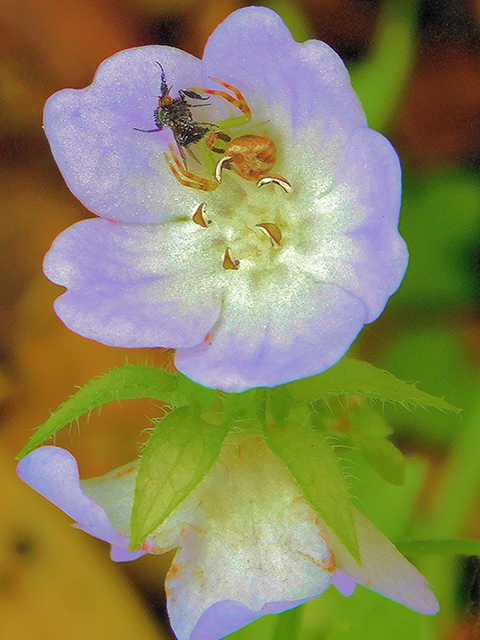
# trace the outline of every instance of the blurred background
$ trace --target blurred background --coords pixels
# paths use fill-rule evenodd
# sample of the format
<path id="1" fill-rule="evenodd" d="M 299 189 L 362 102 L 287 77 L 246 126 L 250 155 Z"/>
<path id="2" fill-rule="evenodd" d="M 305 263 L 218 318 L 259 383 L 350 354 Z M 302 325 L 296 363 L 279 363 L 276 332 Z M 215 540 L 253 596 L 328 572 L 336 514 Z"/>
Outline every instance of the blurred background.
<path id="1" fill-rule="evenodd" d="M 244 4 L 231 0 L 55 0 L 0 0 L 0 636 L 1 640 L 154 639 L 172 637 L 165 614 L 163 580 L 172 557 L 148 557 L 121 566 L 109 562 L 107 546 L 70 527 L 70 520 L 16 479 L 14 458 L 32 433 L 68 397 L 91 378 L 128 361 L 164 365 L 172 355 L 154 350 L 123 351 L 94 343 L 69 332 L 56 317 L 51 305 L 61 291 L 42 275 L 42 258 L 56 235 L 76 221 L 91 215 L 69 192 L 51 156 L 42 128 L 43 103 L 53 92 L 67 87 L 82 88 L 90 83 L 100 62 L 121 49 L 148 44 L 168 44 L 200 57 L 209 34 L 230 13 Z M 406 456 L 406 486 L 393 487 L 355 461 L 354 484 L 361 508 L 393 539 L 480 537 L 480 2 L 476 0 L 279 0 L 265 4 L 281 14 L 299 41 L 314 37 L 328 42 L 346 62 L 372 127 L 388 135 L 400 153 L 404 169 L 404 202 L 400 229 L 410 247 L 411 263 L 404 282 L 379 321 L 365 329 L 355 347 L 355 354 L 464 409 L 462 419 L 441 413 L 416 413 L 386 408 L 386 415 L 395 428 L 393 439 Z M 363 593 L 341 603 L 329 594 L 307 607 L 301 638 L 306 640 L 446 638 L 464 640 L 479 638 L 480 562 L 479 558 L 424 558 L 419 565 L 437 589 L 443 612 L 432 621 Z M 59 434 L 55 442 L 76 454 L 83 477 L 98 476 L 134 458 L 145 439 L 144 431 L 160 410 L 153 402 L 133 401 L 108 406 Z M 239 638 L 268 638 L 275 623 L 270 616 L 237 634 Z"/>

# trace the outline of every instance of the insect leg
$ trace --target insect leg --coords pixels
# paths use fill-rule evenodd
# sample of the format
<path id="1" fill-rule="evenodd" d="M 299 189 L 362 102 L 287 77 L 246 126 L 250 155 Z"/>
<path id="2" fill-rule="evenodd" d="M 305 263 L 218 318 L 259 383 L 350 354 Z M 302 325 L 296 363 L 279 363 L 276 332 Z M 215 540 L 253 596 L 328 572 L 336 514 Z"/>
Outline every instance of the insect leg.
<path id="1" fill-rule="evenodd" d="M 175 137 L 177 143 L 177 147 L 181 157 L 182 158 L 185 169 L 187 168 L 187 164 L 185 152 L 184 149 L 186 148 L 182 146 Z"/>
<path id="2" fill-rule="evenodd" d="M 205 89 L 204 90 L 207 94 L 220 97 L 224 99 L 242 112 L 243 116 L 237 119 L 232 119 L 228 121 L 221 121 L 217 124 L 222 127 L 225 126 L 225 122 L 228 122 L 230 126 L 241 126 L 239 125 L 250 121 L 252 117 L 251 109 L 245 98 L 239 89 L 228 83 L 213 77 L 211 78 L 229 91 Z"/>
<path id="3" fill-rule="evenodd" d="M 186 90 L 180 89 L 178 92 L 180 96 L 180 97 L 184 98 L 185 96 L 193 99 L 202 100 L 209 100 L 208 96 L 203 96 L 200 94 L 192 90 Z"/>
<path id="4" fill-rule="evenodd" d="M 164 154 L 166 161 L 175 177 L 182 185 L 204 191 L 213 191 L 218 187 L 218 183 L 216 181 L 207 179 L 197 175 L 192 172 L 186 170 L 172 145 L 169 146 L 170 153 L 166 153 Z"/>
<path id="5" fill-rule="evenodd" d="M 197 162 L 199 162 L 199 161 L 197 157 L 194 153 L 192 149 L 189 147 L 185 147 L 186 150 L 193 159 Z"/>

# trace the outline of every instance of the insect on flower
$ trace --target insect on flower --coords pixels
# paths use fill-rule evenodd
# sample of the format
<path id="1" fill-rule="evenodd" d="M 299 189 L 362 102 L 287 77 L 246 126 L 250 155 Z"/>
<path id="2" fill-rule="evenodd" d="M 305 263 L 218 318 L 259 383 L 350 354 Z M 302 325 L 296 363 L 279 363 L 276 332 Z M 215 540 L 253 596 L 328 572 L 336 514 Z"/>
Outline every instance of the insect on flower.
<path id="1" fill-rule="evenodd" d="M 342 61 L 328 45 L 314 40 L 298 44 L 278 15 L 264 7 L 249 7 L 234 13 L 209 38 L 202 62 L 180 51 L 152 45 L 120 52 L 100 65 L 91 88 L 62 90 L 50 98 L 45 108 L 45 129 L 55 158 L 72 192 L 99 218 L 82 221 L 60 234 L 44 260 L 46 277 L 68 290 L 55 302 L 56 312 L 70 329 L 90 339 L 122 348 L 161 347 L 176 349 L 175 364 L 181 372 L 202 385 L 237 394 L 255 387 L 272 387 L 324 372 L 343 356 L 364 325 L 375 320 L 401 282 L 408 262 L 407 248 L 398 231 L 401 189 L 401 167 L 395 151 L 385 138 L 370 128 Z M 133 126 L 164 132 L 140 136 Z M 161 64 L 165 72 L 160 90 Z M 188 148 L 199 157 L 191 160 Z"/>
<path id="2" fill-rule="evenodd" d="M 207 94 L 222 98 L 241 111 L 242 115 L 231 119 L 220 121 L 216 126 L 219 130 L 206 134 L 206 145 L 214 153 L 222 155 L 221 159 L 216 162 L 213 174 L 214 179 L 205 178 L 187 170 L 182 164 L 172 145 L 170 145 L 170 154 L 165 154 L 165 158 L 178 181 L 183 185 L 206 191 L 214 191 L 222 181 L 222 173 L 224 169 L 232 170 L 245 180 L 256 181 L 259 187 L 271 183 L 279 184 L 287 193 L 291 191 L 291 185 L 287 180 L 278 176 L 269 175 L 276 162 L 277 152 L 274 142 L 269 138 L 264 136 L 249 134 L 233 137 L 228 134 L 226 130 L 244 125 L 251 121 L 252 115 L 250 107 L 240 90 L 230 84 L 216 78 L 211 78 L 229 91 L 207 89 L 196 89 Z"/>
<path id="3" fill-rule="evenodd" d="M 191 89 L 179 89 L 179 98 L 173 98 L 170 93 L 171 87 L 168 87 L 164 70 L 161 64 L 157 62 L 161 70 L 161 94 L 158 98 L 158 106 L 154 112 L 154 118 L 156 129 L 146 130 L 135 128 L 135 130 L 150 133 L 161 131 L 168 126 L 172 131 L 185 166 L 186 166 L 185 149 L 195 158 L 189 146 L 201 140 L 209 133 L 217 129 L 218 125 L 195 121 L 191 111 L 191 106 L 203 106 L 189 104 L 187 98 L 198 100 L 208 100 L 208 97 L 202 95 Z"/>

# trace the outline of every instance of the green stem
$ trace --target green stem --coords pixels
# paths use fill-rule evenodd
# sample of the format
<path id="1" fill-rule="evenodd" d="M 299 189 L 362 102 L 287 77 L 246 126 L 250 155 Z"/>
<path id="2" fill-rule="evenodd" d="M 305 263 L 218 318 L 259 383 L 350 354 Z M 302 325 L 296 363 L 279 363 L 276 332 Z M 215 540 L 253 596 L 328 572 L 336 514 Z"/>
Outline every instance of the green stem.
<path id="1" fill-rule="evenodd" d="M 409 557 L 415 556 L 436 555 L 451 555 L 480 556 L 480 540 L 474 540 L 467 539 L 463 540 L 420 540 L 405 542 L 396 545 L 401 553 Z"/>

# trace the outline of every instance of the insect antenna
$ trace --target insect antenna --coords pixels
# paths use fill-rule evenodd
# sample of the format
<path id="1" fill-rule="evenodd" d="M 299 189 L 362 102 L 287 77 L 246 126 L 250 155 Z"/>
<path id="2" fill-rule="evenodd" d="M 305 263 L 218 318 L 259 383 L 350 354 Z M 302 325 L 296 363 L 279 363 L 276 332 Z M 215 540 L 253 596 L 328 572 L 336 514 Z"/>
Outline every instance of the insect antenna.
<path id="1" fill-rule="evenodd" d="M 133 129 L 137 131 L 149 133 L 157 132 L 161 130 L 157 127 L 156 129 L 150 130 L 145 130 L 138 128 L 134 127 Z"/>
<path id="2" fill-rule="evenodd" d="M 165 73 L 162 65 L 157 61 L 157 63 L 161 70 L 161 89 L 162 97 L 169 95 L 170 90 L 167 85 L 166 80 Z"/>

